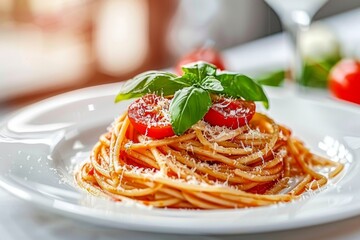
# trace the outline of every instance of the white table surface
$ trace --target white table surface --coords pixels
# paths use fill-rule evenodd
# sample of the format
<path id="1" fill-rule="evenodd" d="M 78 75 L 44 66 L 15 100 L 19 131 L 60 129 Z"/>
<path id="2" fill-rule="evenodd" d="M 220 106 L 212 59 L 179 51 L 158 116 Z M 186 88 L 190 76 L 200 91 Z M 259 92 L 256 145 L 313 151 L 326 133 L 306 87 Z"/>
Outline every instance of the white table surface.
<path id="1" fill-rule="evenodd" d="M 61 216 L 34 207 L 29 203 L 23 201 L 16 198 L 4 191 L 0 189 L 0 239 L 9 240 L 45 239 L 49 240 L 72 239 L 84 239 L 88 240 L 97 239 L 129 239 L 133 240 L 140 239 L 170 239 L 174 240 L 199 239 L 235 239 L 239 240 L 244 239 L 296 239 L 294 240 L 312 239 L 323 240 L 321 239 L 351 240 L 360 239 L 360 216 L 345 220 L 323 225 L 299 229 L 269 233 L 255 234 L 220 236 L 202 236 L 174 235 L 139 232 L 99 227 Z M 281 65 L 286 63 L 289 50 L 285 42 L 283 35 L 279 34 L 225 51 L 225 57 L 229 67 L 234 70 L 256 69 L 257 65 L 276 64 Z M 360 32 L 354 29 L 360 29 L 360 8 L 351 12 L 333 17 L 325 22 L 334 27 L 341 41 L 346 47 L 345 51 L 352 51 L 355 43 L 360 37 Z M 8 112 L 13 110 L 0 105 L 0 121 Z M 263 53 L 266 52 L 268 57 L 264 58 Z"/>

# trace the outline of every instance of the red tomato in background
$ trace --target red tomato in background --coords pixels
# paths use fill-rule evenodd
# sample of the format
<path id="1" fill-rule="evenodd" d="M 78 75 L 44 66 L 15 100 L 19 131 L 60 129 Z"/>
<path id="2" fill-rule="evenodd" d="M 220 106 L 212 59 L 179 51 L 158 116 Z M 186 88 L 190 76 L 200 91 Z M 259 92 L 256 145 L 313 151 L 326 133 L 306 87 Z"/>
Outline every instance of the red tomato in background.
<path id="1" fill-rule="evenodd" d="M 255 103 L 251 101 L 245 101 L 237 99 L 233 100 L 234 99 L 227 99 L 223 98 L 214 102 L 209 111 L 205 115 L 203 119 L 211 125 L 221 126 L 225 126 L 229 128 L 235 129 L 239 127 L 243 126 L 249 122 L 255 113 L 256 107 Z"/>
<path id="2" fill-rule="evenodd" d="M 182 75 L 183 73 L 181 67 L 186 64 L 198 61 L 204 61 L 212 64 L 216 66 L 219 69 L 224 71 L 225 67 L 223 59 L 220 53 L 220 52 L 213 48 L 201 48 L 193 51 L 183 57 L 178 63 L 175 70 L 178 75 Z"/>
<path id="3" fill-rule="evenodd" d="M 152 138 L 159 139 L 175 135 L 170 122 L 170 117 L 169 110 L 170 100 L 154 94 L 148 94 L 138 99 L 131 104 L 128 108 L 128 116 L 130 121 L 133 126 L 140 134 L 145 135 Z"/>
<path id="4" fill-rule="evenodd" d="M 356 60 L 352 59 L 344 59 L 339 62 L 334 66 L 330 72 L 329 77 L 329 88 L 332 94 L 338 98 L 341 99 L 359 104 L 360 104 L 360 62 Z"/>

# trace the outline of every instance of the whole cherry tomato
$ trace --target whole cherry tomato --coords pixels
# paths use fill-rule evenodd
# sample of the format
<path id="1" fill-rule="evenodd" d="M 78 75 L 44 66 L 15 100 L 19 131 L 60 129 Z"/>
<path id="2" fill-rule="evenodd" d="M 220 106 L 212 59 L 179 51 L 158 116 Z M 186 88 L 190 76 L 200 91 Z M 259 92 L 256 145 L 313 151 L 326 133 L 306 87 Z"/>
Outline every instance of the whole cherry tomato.
<path id="1" fill-rule="evenodd" d="M 148 94 L 138 99 L 131 104 L 128 108 L 128 116 L 130 121 L 133 126 L 139 133 L 147 136 L 152 138 L 159 139 L 175 135 L 170 122 L 170 117 L 169 110 L 170 100 L 163 97 L 152 94 Z"/>
<path id="2" fill-rule="evenodd" d="M 193 51 L 186 55 L 182 58 L 180 60 L 177 64 L 175 70 L 178 75 L 182 75 L 182 71 L 181 67 L 186 64 L 198 61 L 204 61 L 212 64 L 216 66 L 219 69 L 224 71 L 225 67 L 223 59 L 219 51 L 218 51 L 213 48 L 201 48 Z"/>
<path id="3" fill-rule="evenodd" d="M 359 104 L 360 104 L 360 62 L 356 60 L 352 59 L 343 59 L 334 66 L 330 72 L 329 77 L 329 88 L 332 94 L 338 98 L 341 99 Z"/>
<path id="4" fill-rule="evenodd" d="M 250 101 L 246 101 L 237 99 L 231 99 L 221 98 L 223 99 L 216 100 L 205 115 L 203 119 L 211 125 L 224 126 L 234 129 L 243 126 L 249 122 L 255 113 L 256 106 L 254 102 Z"/>

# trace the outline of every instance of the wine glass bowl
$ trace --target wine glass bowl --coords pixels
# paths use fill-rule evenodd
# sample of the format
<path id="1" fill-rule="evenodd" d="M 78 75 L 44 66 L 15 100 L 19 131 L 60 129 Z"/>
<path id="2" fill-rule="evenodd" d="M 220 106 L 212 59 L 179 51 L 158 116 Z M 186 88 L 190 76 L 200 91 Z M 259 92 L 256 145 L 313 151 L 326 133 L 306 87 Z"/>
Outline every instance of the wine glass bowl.
<path id="1" fill-rule="evenodd" d="M 289 36 L 291 44 L 293 48 L 293 54 L 290 69 L 291 75 L 291 79 L 300 84 L 301 84 L 302 75 L 303 63 L 300 52 L 299 39 L 299 35 L 303 32 L 308 30 L 310 26 L 312 18 L 315 14 L 328 0 L 264 0 L 276 13 L 279 17 L 283 27 L 287 32 Z"/>

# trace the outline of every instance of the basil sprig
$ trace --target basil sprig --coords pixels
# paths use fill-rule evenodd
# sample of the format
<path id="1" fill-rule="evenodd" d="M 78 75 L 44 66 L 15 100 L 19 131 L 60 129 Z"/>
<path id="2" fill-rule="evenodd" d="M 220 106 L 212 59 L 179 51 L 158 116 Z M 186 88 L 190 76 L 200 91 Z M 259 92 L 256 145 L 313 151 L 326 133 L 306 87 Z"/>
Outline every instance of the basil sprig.
<path id="1" fill-rule="evenodd" d="M 197 122 L 203 118 L 212 105 L 210 94 L 219 94 L 228 97 L 240 98 L 246 100 L 261 101 L 267 109 L 269 106 L 268 100 L 261 86 L 257 84 L 254 80 L 244 75 L 230 72 L 218 72 L 214 65 L 204 62 L 195 62 L 182 67 L 184 73 L 181 77 L 171 73 L 160 71 L 149 71 L 136 76 L 131 80 L 125 83 L 116 97 L 115 102 L 138 97 L 151 93 L 165 96 L 174 95 L 169 108 L 171 119 L 172 128 L 177 135 L 182 134 Z"/>
<path id="2" fill-rule="evenodd" d="M 160 71 L 149 71 L 138 75 L 123 84 L 121 89 L 118 95 L 116 96 L 115 101 L 116 103 L 128 99 L 140 97 L 144 95 L 149 93 L 153 93 L 159 95 L 163 95 L 165 96 L 172 95 L 178 90 L 185 87 L 190 86 L 190 84 L 176 80 L 177 76 L 171 73 Z"/>
<path id="3" fill-rule="evenodd" d="M 175 94 L 170 104 L 170 109 L 169 107 L 171 118 L 171 123 L 173 127 L 174 132 L 179 135 L 183 133 L 193 125 L 201 119 L 202 119 L 209 109 L 212 103 L 210 95 L 208 91 L 196 86 L 191 86 L 179 90 Z"/>

